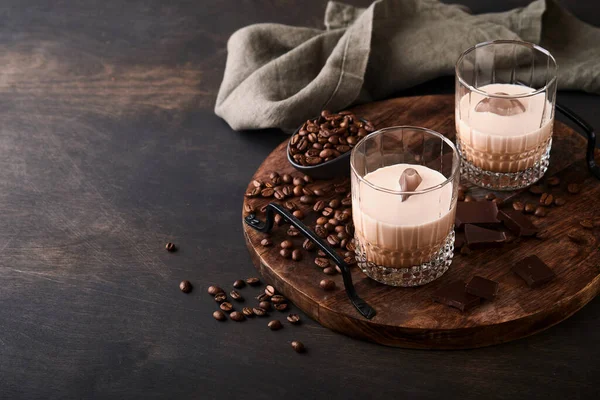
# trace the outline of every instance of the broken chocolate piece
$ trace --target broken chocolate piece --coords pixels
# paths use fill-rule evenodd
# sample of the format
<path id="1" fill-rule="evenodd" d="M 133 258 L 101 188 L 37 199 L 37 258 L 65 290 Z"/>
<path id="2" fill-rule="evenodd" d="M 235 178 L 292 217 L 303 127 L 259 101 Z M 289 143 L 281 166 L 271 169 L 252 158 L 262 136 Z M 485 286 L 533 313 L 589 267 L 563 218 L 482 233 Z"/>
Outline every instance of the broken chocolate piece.
<path id="1" fill-rule="evenodd" d="M 498 213 L 497 204 L 490 201 L 472 202 L 468 202 L 458 202 L 456 211 L 455 224 L 457 229 L 462 229 L 465 224 L 482 224 L 486 225 L 501 224 L 497 217 Z"/>
<path id="2" fill-rule="evenodd" d="M 475 108 L 475 112 L 488 112 L 496 114 L 500 116 L 510 116 L 520 114 L 526 111 L 525 107 L 522 102 L 516 99 L 492 97 L 486 97 L 477 104 Z M 497 92 L 493 95 L 501 95 L 508 96 L 508 94 L 503 92 Z"/>
<path id="3" fill-rule="evenodd" d="M 542 285 L 554 279 L 556 275 L 544 262 L 535 255 L 531 255 L 520 261 L 516 265 L 512 267 L 512 271 L 524 279 L 529 286 L 534 288 Z"/>
<path id="4" fill-rule="evenodd" d="M 410 192 L 415 191 L 422 182 L 422 178 L 414 168 L 408 168 L 403 171 L 400 177 L 399 181 L 400 187 L 400 191 L 405 192 Z M 406 201 L 410 196 L 410 194 L 401 194 L 401 201 Z"/>
<path id="5" fill-rule="evenodd" d="M 506 237 L 505 233 L 476 226 L 469 224 L 465 224 L 465 240 L 470 249 L 474 250 L 477 249 L 497 247 L 502 247 L 506 241 Z"/>
<path id="6" fill-rule="evenodd" d="M 466 286 L 467 293 L 483 298 L 487 300 L 494 300 L 498 292 L 499 283 L 479 276 L 474 276 Z"/>
<path id="7" fill-rule="evenodd" d="M 498 212 L 498 217 L 509 230 L 518 236 L 532 236 L 537 234 L 538 228 L 531 222 L 527 216 L 522 213 L 518 211 L 512 210 L 501 211 Z"/>
<path id="8" fill-rule="evenodd" d="M 432 296 L 434 301 L 456 308 L 462 311 L 468 310 L 474 307 L 480 303 L 481 299 L 480 297 L 470 294 L 465 291 L 465 284 L 461 281 L 456 281 L 437 290 Z"/>

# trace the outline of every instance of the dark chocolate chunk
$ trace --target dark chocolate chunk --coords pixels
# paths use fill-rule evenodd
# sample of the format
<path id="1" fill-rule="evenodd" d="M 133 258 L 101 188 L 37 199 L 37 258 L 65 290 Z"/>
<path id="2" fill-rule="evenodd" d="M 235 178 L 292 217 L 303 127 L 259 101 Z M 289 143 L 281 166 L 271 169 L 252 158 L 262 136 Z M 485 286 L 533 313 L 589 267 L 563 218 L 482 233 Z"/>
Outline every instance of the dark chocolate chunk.
<path id="1" fill-rule="evenodd" d="M 526 215 L 518 211 L 512 210 L 506 210 L 504 211 L 500 210 L 498 216 L 499 218 L 507 228 L 517 236 L 532 236 L 536 234 L 538 230 L 529 219 Z"/>
<path id="2" fill-rule="evenodd" d="M 465 241 L 471 250 L 495 247 L 502 247 L 506 241 L 506 237 L 505 233 L 476 226 L 469 224 L 465 224 Z"/>
<path id="3" fill-rule="evenodd" d="M 462 311 L 468 310 L 474 307 L 480 303 L 481 299 L 480 297 L 470 294 L 466 292 L 464 282 L 460 281 L 456 281 L 437 290 L 433 295 L 433 300 L 440 303 L 456 308 Z"/>
<path id="4" fill-rule="evenodd" d="M 498 292 L 499 283 L 479 276 L 474 276 L 467 285 L 466 288 L 467 293 L 489 300 L 494 300 Z"/>
<path id="5" fill-rule="evenodd" d="M 464 232 L 455 232 L 455 236 L 454 251 L 456 252 L 460 251 L 463 246 L 465 243 L 465 237 Z"/>
<path id="6" fill-rule="evenodd" d="M 554 279 L 556 275 L 544 262 L 535 255 L 531 255 L 520 261 L 512 267 L 512 271 L 521 277 L 531 287 L 538 287 Z"/>
<path id="7" fill-rule="evenodd" d="M 479 202 L 458 202 L 456 211 L 455 224 L 457 229 L 461 229 L 466 224 L 483 224 L 487 225 L 492 224 L 499 224 L 500 222 L 497 217 L 498 211 L 497 204 L 490 201 L 483 201 Z"/>

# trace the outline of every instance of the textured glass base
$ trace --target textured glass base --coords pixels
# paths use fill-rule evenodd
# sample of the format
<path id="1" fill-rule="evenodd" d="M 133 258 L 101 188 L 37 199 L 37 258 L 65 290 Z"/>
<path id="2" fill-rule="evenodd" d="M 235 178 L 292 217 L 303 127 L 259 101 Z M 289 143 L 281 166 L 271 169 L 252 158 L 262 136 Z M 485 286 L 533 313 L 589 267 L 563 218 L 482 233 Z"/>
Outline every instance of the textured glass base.
<path id="1" fill-rule="evenodd" d="M 461 153 L 461 175 L 470 182 L 476 185 L 487 189 L 503 191 L 509 191 L 524 188 L 533 184 L 542 178 L 547 170 L 549 165 L 551 145 L 552 141 L 550 140 L 545 151 L 537 162 L 531 167 L 519 172 L 511 173 L 507 173 L 486 171 L 474 165 L 463 156 L 465 155 Z"/>
<path id="2" fill-rule="evenodd" d="M 385 284 L 394 286 L 411 287 L 424 285 L 436 279 L 445 273 L 448 269 L 453 260 L 455 235 L 454 230 L 451 230 L 443 245 L 431 261 L 420 265 L 404 268 L 393 268 L 377 265 L 367 260 L 365 251 L 360 243 L 356 240 L 356 256 L 357 264 L 366 275 L 375 280 Z"/>

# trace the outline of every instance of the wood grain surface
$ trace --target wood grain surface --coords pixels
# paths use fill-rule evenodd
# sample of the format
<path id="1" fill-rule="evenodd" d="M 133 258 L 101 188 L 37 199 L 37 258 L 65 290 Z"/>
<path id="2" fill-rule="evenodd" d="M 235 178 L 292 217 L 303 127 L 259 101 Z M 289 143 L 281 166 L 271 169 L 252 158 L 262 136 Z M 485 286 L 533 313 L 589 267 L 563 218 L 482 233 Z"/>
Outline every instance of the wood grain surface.
<path id="1" fill-rule="evenodd" d="M 377 310 L 377 315 L 371 320 L 364 319 L 353 307 L 344 292 L 341 274 L 331 278 L 338 284 L 334 292 L 323 291 L 318 285 L 321 279 L 328 278 L 314 263 L 315 253 L 305 252 L 303 260 L 296 262 L 280 257 L 278 244 L 284 240 L 294 240 L 296 248 L 301 248 L 303 237 L 289 238 L 286 232 L 290 225 L 277 226 L 270 236 L 275 245 L 267 248 L 259 243 L 266 236 L 244 225 L 249 250 L 256 265 L 262 274 L 306 313 L 326 327 L 348 335 L 392 346 L 432 349 L 472 348 L 505 342 L 533 334 L 567 318 L 596 296 L 600 290 L 600 228 L 585 230 L 579 223 L 582 219 L 595 218 L 600 222 L 600 182 L 587 172 L 584 161 L 585 141 L 581 136 L 558 121 L 554 129 L 551 165 L 546 176 L 560 176 L 561 184 L 555 187 L 544 187 L 547 192 L 565 199 L 567 204 L 561 207 L 551 207 L 546 218 L 532 217 L 534 224 L 547 233 L 545 239 L 522 238 L 502 248 L 474 251 L 469 255 L 457 254 L 448 272 L 436 281 L 418 288 L 396 288 L 377 283 L 364 275 L 357 267 L 353 268 L 353 279 L 360 296 Z M 398 98 L 355 107 L 356 114 L 373 122 L 377 128 L 401 125 L 425 126 L 454 139 L 454 95 L 431 96 Z M 496 299 L 464 313 L 432 301 L 432 294 L 441 287 L 457 280 L 465 282 L 476 275 L 500 282 L 500 293 Z M 541 288 L 531 289 L 509 269 L 528 254 L 535 254 L 547 263 L 557 275 L 557 279 Z M 301 176 L 287 161 L 285 141 L 274 150 L 255 173 L 254 178 L 267 182 L 271 171 Z M 318 181 L 306 187 L 326 191 L 325 200 L 342 199 L 345 195 L 335 194 L 333 187 L 342 183 L 350 191 L 349 176 L 330 181 Z M 506 202 L 501 208 L 510 209 L 513 200 L 538 204 L 540 198 L 526 190 L 515 192 L 496 192 L 497 196 Z M 292 196 L 292 201 L 308 216 L 304 221 L 313 228 L 318 214 Z M 274 199 L 246 198 L 244 202 L 258 209 Z M 566 184 L 574 182 L 583 185 L 583 191 L 576 195 L 568 194 Z M 488 191 L 470 186 L 469 194 L 483 201 Z M 583 234 L 585 238 L 582 244 L 573 243 L 567 235 L 573 232 Z"/>
<path id="2" fill-rule="evenodd" d="M 263 320 L 218 323 L 211 316 L 217 305 L 205 292 L 211 283 L 230 289 L 234 280 L 257 274 L 248 256 L 240 222 L 241 196 L 258 165 L 286 138 L 280 131 L 234 132 L 212 112 L 227 57 L 226 43 L 230 35 L 247 24 L 273 22 L 322 29 L 326 0 L 143 0 L 72 1 L 6 0 L 0 4 L 0 378 L 0 399 L 278 399 L 361 399 L 382 398 L 457 399 L 508 398 L 548 399 L 597 398 L 600 372 L 600 302 L 598 298 L 564 322 L 545 332 L 508 344 L 467 351 L 439 352 L 389 348 L 353 339 L 324 328 L 293 306 L 304 323 L 271 333 Z M 599 97 L 587 94 L 561 91 L 558 98 L 600 128 Z M 579 17 L 599 26 L 600 8 L 597 2 L 571 0 L 563 2 Z M 483 1 L 460 1 L 478 12 L 499 11 L 528 4 L 529 0 Z M 412 93 L 452 92 L 455 84 L 450 76 L 413 89 Z M 309 350 L 303 356 L 292 352 L 288 342 L 301 339 Z M 191 281 L 195 289 L 186 296 L 177 287 L 183 278 Z M 172 254 L 163 250 L 167 240 L 176 243 L 180 250 Z M 240 292 L 251 299 L 259 289 L 245 288 Z M 365 7 L 371 0 L 343 0 Z"/>

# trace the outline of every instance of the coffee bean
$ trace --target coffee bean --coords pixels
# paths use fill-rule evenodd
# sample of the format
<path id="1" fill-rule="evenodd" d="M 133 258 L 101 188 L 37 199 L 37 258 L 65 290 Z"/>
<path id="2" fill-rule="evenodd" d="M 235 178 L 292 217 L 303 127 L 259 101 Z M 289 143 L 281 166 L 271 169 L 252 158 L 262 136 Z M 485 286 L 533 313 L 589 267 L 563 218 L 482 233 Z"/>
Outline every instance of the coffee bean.
<path id="1" fill-rule="evenodd" d="M 555 206 L 562 206 L 566 204 L 566 200 L 565 200 L 562 198 L 555 198 L 554 203 Z"/>
<path id="2" fill-rule="evenodd" d="M 324 149 L 326 150 L 322 150 L 319 154 L 319 157 L 323 158 L 327 158 L 332 156 L 333 152 L 331 149 Z"/>
<path id="3" fill-rule="evenodd" d="M 263 316 L 267 315 L 267 311 L 262 308 L 258 307 L 256 307 L 252 309 L 252 310 L 255 315 L 259 317 L 263 317 Z"/>
<path id="4" fill-rule="evenodd" d="M 326 231 L 330 232 L 334 230 L 335 229 L 335 225 L 328 222 L 328 223 L 325 224 L 324 227 L 326 230 Z"/>
<path id="5" fill-rule="evenodd" d="M 308 183 L 312 183 L 313 181 L 313 179 L 308 175 L 303 175 L 302 180 L 303 178 L 304 182 Z"/>
<path id="6" fill-rule="evenodd" d="M 265 247 L 269 247 L 272 246 L 273 243 L 271 239 L 269 238 L 265 238 L 260 241 L 261 245 Z"/>
<path id="7" fill-rule="evenodd" d="M 339 221 L 334 218 L 331 218 L 326 222 L 332 226 L 332 230 L 331 228 L 330 231 L 334 231 L 337 226 L 339 225 Z"/>
<path id="8" fill-rule="evenodd" d="M 219 293 L 223 293 L 224 292 L 221 288 L 217 286 L 211 285 L 208 289 L 208 294 L 212 295 L 213 296 Z"/>
<path id="9" fill-rule="evenodd" d="M 339 247 L 340 243 L 340 239 L 335 235 L 329 235 L 327 238 L 327 242 L 333 247 Z"/>
<path id="10" fill-rule="evenodd" d="M 576 183 L 572 183 L 567 186 L 567 191 L 571 194 L 576 194 L 580 193 L 581 189 L 581 186 L 578 184 Z"/>
<path id="11" fill-rule="evenodd" d="M 539 203 L 545 206 L 549 206 L 553 204 L 554 200 L 554 198 L 552 194 L 547 193 L 543 193 L 540 198 Z"/>
<path id="12" fill-rule="evenodd" d="M 346 206 L 347 207 L 352 205 L 352 199 L 350 198 L 344 198 L 341 202 L 341 204 L 342 206 Z"/>
<path id="13" fill-rule="evenodd" d="M 274 171 L 269 174 L 269 178 L 272 180 L 279 177 L 279 174 L 276 172 Z"/>
<path id="14" fill-rule="evenodd" d="M 220 303 L 224 302 L 227 298 L 226 294 L 224 293 L 219 293 L 214 296 L 214 300 L 219 303 Z"/>
<path id="15" fill-rule="evenodd" d="M 174 252 L 178 249 L 177 248 L 173 243 L 169 242 L 170 243 L 167 243 L 165 247 L 168 252 Z"/>
<path id="16" fill-rule="evenodd" d="M 223 321 L 227 319 L 226 314 L 219 310 L 216 311 L 214 311 L 213 314 L 212 314 L 215 319 L 219 321 Z"/>
<path id="17" fill-rule="evenodd" d="M 179 287 L 182 292 L 187 293 L 191 292 L 192 288 L 192 284 L 189 281 L 185 280 L 180 283 Z"/>
<path id="18" fill-rule="evenodd" d="M 320 281 L 320 286 L 323 290 L 328 291 L 334 290 L 336 287 L 336 285 L 334 281 L 328 279 L 324 279 Z"/>
<path id="19" fill-rule="evenodd" d="M 318 250 L 317 253 L 319 257 L 327 257 L 327 255 L 324 251 L 320 250 Z"/>
<path id="20" fill-rule="evenodd" d="M 281 249 L 279 253 L 283 258 L 287 259 L 291 258 L 291 250 L 284 248 L 285 249 Z"/>
<path id="21" fill-rule="evenodd" d="M 246 279 L 246 282 L 248 285 L 255 286 L 260 284 L 260 279 L 255 277 L 251 277 Z"/>
<path id="22" fill-rule="evenodd" d="M 316 220 L 316 224 L 319 225 L 323 225 L 327 223 L 328 223 L 328 218 L 326 217 L 320 217 Z"/>
<path id="23" fill-rule="evenodd" d="M 334 199 L 329 202 L 329 207 L 333 209 L 335 209 L 339 207 L 341 203 L 339 199 Z"/>
<path id="24" fill-rule="evenodd" d="M 273 304 L 275 305 L 273 306 L 276 310 L 281 312 L 287 310 L 288 308 L 288 304 L 286 303 L 281 303 L 277 304 Z"/>
<path id="25" fill-rule="evenodd" d="M 248 307 L 244 307 L 242 310 L 242 313 L 247 317 L 253 317 L 255 315 L 252 308 Z"/>
<path id="26" fill-rule="evenodd" d="M 284 207 L 290 211 L 295 211 L 297 209 L 297 205 L 293 202 L 291 201 L 287 201 L 284 203 Z"/>
<path id="27" fill-rule="evenodd" d="M 264 183 L 260 180 L 255 179 L 250 183 L 254 186 L 252 187 L 261 188 L 264 186 Z"/>
<path id="28" fill-rule="evenodd" d="M 353 256 L 347 256 L 344 258 L 344 262 L 350 266 L 355 264 L 356 262 L 356 257 L 352 255 Z M 337 270 L 340 274 L 341 272 L 340 268 L 336 265 L 336 272 Z"/>
<path id="29" fill-rule="evenodd" d="M 233 287 L 238 289 L 242 288 L 246 286 L 246 282 L 243 280 L 237 280 L 233 282 Z"/>
<path id="30" fill-rule="evenodd" d="M 254 206 L 248 203 L 244 204 L 244 209 L 245 213 L 250 214 L 254 214 L 255 212 L 255 210 Z"/>
<path id="31" fill-rule="evenodd" d="M 337 274 L 337 272 L 335 268 L 331 266 L 330 266 L 323 269 L 323 272 L 328 275 L 333 275 Z"/>
<path id="32" fill-rule="evenodd" d="M 271 297 L 264 293 L 263 293 L 256 296 L 256 300 L 258 300 L 260 302 L 264 301 L 268 301 L 270 298 Z"/>
<path id="33" fill-rule="evenodd" d="M 249 198 L 253 198 L 258 196 L 261 192 L 261 187 L 255 187 L 250 190 L 251 191 L 246 192 L 245 196 Z"/>
<path id="34" fill-rule="evenodd" d="M 277 304 L 281 303 L 286 302 L 286 298 L 284 296 L 275 294 L 271 298 L 271 302 L 275 304 Z"/>
<path id="35" fill-rule="evenodd" d="M 534 185 L 534 186 L 529 187 L 529 192 L 536 195 L 541 195 L 543 192 L 543 187 L 538 185 Z"/>
<path id="36" fill-rule="evenodd" d="M 306 183 L 304 179 L 300 177 L 294 177 L 292 182 L 294 186 L 300 186 Z"/>
<path id="37" fill-rule="evenodd" d="M 586 242 L 586 238 L 585 235 L 579 232 L 571 232 L 567 234 L 567 237 L 573 242 L 579 244 L 583 244 Z"/>
<path id="38" fill-rule="evenodd" d="M 489 194 L 486 194 L 485 199 L 490 201 L 495 199 L 496 198 L 495 194 L 491 193 L 487 193 Z"/>
<path id="39" fill-rule="evenodd" d="M 549 186 L 558 186 L 560 183 L 560 178 L 559 178 L 555 176 L 548 178 L 546 181 Z"/>
<path id="40" fill-rule="evenodd" d="M 302 189 L 303 189 L 302 185 L 298 185 L 293 188 L 293 192 L 294 196 L 299 197 L 303 195 L 303 193 Z"/>
<path id="41" fill-rule="evenodd" d="M 353 222 L 351 222 L 345 225 L 345 230 L 347 234 L 351 237 L 354 236 L 355 227 L 354 226 Z"/>
<path id="42" fill-rule="evenodd" d="M 319 200 L 314 204 L 313 209 L 314 211 L 319 213 L 320 212 L 325 208 L 325 202 L 321 200 Z"/>
<path id="43" fill-rule="evenodd" d="M 269 311 L 271 308 L 271 303 L 268 301 L 262 301 L 259 303 L 259 307 L 264 310 L 267 311 Z"/>
<path id="44" fill-rule="evenodd" d="M 530 203 L 526 203 L 524 209 L 525 213 L 534 213 L 536 209 L 536 206 L 534 204 Z"/>
<path id="45" fill-rule="evenodd" d="M 286 183 L 292 183 L 292 176 L 289 174 L 283 174 L 281 177 L 283 182 Z"/>
<path id="46" fill-rule="evenodd" d="M 306 351 L 305 348 L 305 347 L 302 342 L 298 341 L 292 341 L 291 344 L 292 348 L 298 353 L 302 353 Z"/>
<path id="47" fill-rule="evenodd" d="M 273 188 L 266 188 L 262 190 L 261 191 L 261 196 L 266 198 L 271 197 L 273 196 L 275 191 L 274 190 Z"/>
<path id="48" fill-rule="evenodd" d="M 325 217 L 329 217 L 334 214 L 334 210 L 330 207 L 325 207 L 322 212 L 322 215 Z"/>
<path id="49" fill-rule="evenodd" d="M 315 232 L 319 237 L 323 238 L 327 237 L 328 233 L 324 226 L 320 225 L 316 225 L 315 228 Z"/>
<path id="50" fill-rule="evenodd" d="M 330 264 L 328 258 L 318 257 L 316 258 L 315 258 L 314 262 L 318 267 L 323 269 L 329 266 Z"/>
<path id="51" fill-rule="evenodd" d="M 319 157 L 306 157 L 305 160 L 306 164 L 310 166 L 313 166 L 322 163 L 323 161 L 324 160 Z"/>
<path id="52" fill-rule="evenodd" d="M 274 197 L 278 200 L 282 200 L 286 198 L 286 196 L 282 190 L 277 189 L 274 193 Z"/>
<path id="53" fill-rule="evenodd" d="M 300 322 L 300 316 L 297 314 L 289 314 L 287 318 L 288 321 L 292 324 L 299 324 Z"/>
<path id="54" fill-rule="evenodd" d="M 276 289 L 271 285 L 267 285 L 265 288 L 265 293 L 266 295 L 271 297 L 276 294 Z"/>
<path id="55" fill-rule="evenodd" d="M 279 320 L 273 320 L 268 323 L 268 327 L 274 331 L 279 330 L 284 327 L 283 326 Z"/>
<path id="56" fill-rule="evenodd" d="M 227 302 L 222 302 L 224 303 L 221 303 L 219 307 L 220 307 L 222 311 L 229 312 L 233 310 L 233 307 L 231 303 Z"/>
<path id="57" fill-rule="evenodd" d="M 233 290 L 230 292 L 230 296 L 235 300 L 239 301 L 243 301 L 244 300 L 242 295 L 238 292 L 235 290 Z"/>
<path id="58" fill-rule="evenodd" d="M 293 243 L 289 240 L 285 240 L 280 243 L 280 247 L 283 249 L 289 249 L 293 248 Z"/>
<path id="59" fill-rule="evenodd" d="M 346 249 L 352 252 L 355 252 L 356 248 L 354 242 L 350 241 L 346 246 Z"/>
<path id="60" fill-rule="evenodd" d="M 476 201 L 475 198 L 470 195 L 466 195 L 464 201 L 465 202 L 474 202 Z"/>
<path id="61" fill-rule="evenodd" d="M 272 185 L 277 185 L 281 184 L 281 177 L 277 177 L 273 179 L 272 180 Z M 267 183 L 264 185 L 267 187 L 269 187 L 269 184 Z"/>
<path id="62" fill-rule="evenodd" d="M 302 258 L 302 254 L 301 250 L 297 249 L 296 249 L 292 251 L 292 255 L 291 256 L 293 261 L 300 261 Z"/>
<path id="63" fill-rule="evenodd" d="M 293 212 L 293 216 L 301 220 L 304 219 L 304 213 L 300 210 L 296 210 Z"/>
<path id="64" fill-rule="evenodd" d="M 523 211 L 524 209 L 524 204 L 522 202 L 518 201 L 514 201 L 512 204 L 513 209 L 516 211 Z"/>
<path id="65" fill-rule="evenodd" d="M 589 219 L 583 219 L 579 221 L 579 223 L 583 228 L 588 229 L 593 229 L 594 227 L 593 221 Z"/>
<path id="66" fill-rule="evenodd" d="M 287 230 L 286 234 L 291 237 L 296 237 L 300 235 L 300 231 L 296 228 L 293 226 L 292 226 Z"/>
<path id="67" fill-rule="evenodd" d="M 245 320 L 245 317 L 243 313 L 236 311 L 235 311 L 230 314 L 230 318 L 234 321 L 236 322 L 240 322 Z"/>
<path id="68" fill-rule="evenodd" d="M 317 196 L 324 196 L 325 194 L 325 192 L 321 189 L 317 189 L 319 188 L 313 190 L 313 191 L 316 197 Z"/>
<path id="69" fill-rule="evenodd" d="M 303 243 L 303 248 L 308 251 L 311 251 L 315 249 L 316 247 L 316 245 L 309 239 L 305 239 L 305 240 Z"/>
<path id="70" fill-rule="evenodd" d="M 313 204 L 314 202 L 314 197 L 308 195 L 304 195 L 300 197 L 300 202 L 304 204 Z"/>
<path id="71" fill-rule="evenodd" d="M 540 217 L 544 217 L 547 215 L 547 211 L 545 207 L 540 206 L 538 207 L 537 207 L 534 213 L 535 216 Z"/>
<path id="72" fill-rule="evenodd" d="M 346 193 L 348 190 L 348 188 L 344 186 L 340 186 L 342 187 L 336 187 L 335 190 L 336 193 L 341 194 Z"/>
<path id="73" fill-rule="evenodd" d="M 264 186 L 266 187 L 264 188 L 274 188 L 276 185 L 271 182 L 266 182 Z"/>

